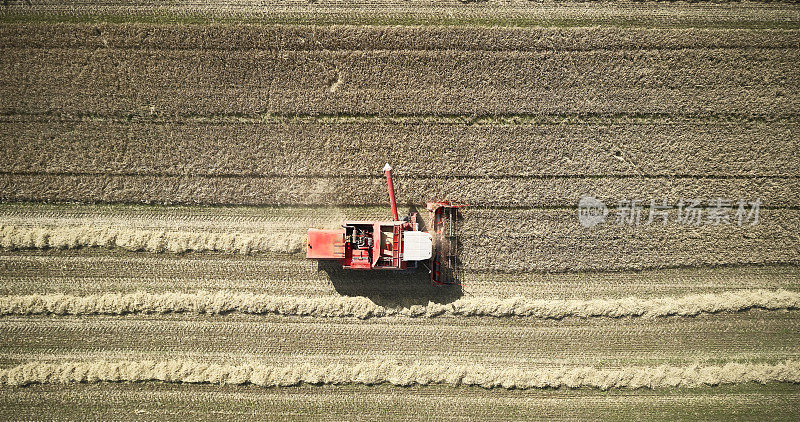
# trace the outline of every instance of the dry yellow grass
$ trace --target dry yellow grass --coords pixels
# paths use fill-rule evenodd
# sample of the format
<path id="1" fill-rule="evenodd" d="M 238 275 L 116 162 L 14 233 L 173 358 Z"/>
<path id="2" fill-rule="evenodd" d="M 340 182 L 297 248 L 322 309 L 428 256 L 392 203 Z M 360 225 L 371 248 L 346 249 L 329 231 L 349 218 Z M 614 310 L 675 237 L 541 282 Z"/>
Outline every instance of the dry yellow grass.
<path id="1" fill-rule="evenodd" d="M 640 317 L 693 316 L 705 313 L 733 312 L 751 309 L 788 310 L 800 308 L 800 293 L 786 290 L 772 291 L 760 289 L 734 291 L 669 298 L 639 298 L 579 300 L 534 300 L 523 297 L 506 298 L 476 297 L 463 298 L 447 304 L 433 303 L 402 308 L 380 306 L 365 297 L 339 297 L 335 296 L 318 298 L 264 295 L 224 291 L 187 293 L 168 292 L 164 293 L 139 292 L 127 294 L 111 293 L 80 296 L 59 294 L 0 296 L 0 315 L 34 315 L 41 314 L 64 315 L 118 315 L 132 313 L 175 313 L 190 312 L 204 314 L 240 313 L 324 317 L 356 317 L 361 319 L 389 316 L 421 317 L 454 316 L 524 317 L 558 319 L 569 317 Z"/>
<path id="2" fill-rule="evenodd" d="M 272 252 L 287 253 L 296 253 L 305 249 L 305 236 L 298 233 L 240 233 L 230 232 L 224 233 L 142 230 L 126 227 L 79 226 L 55 227 L 31 227 L 8 225 L 0 225 L 0 246 L 9 249 L 47 248 L 64 249 L 91 247 L 119 248 L 132 251 L 142 251 L 154 253 L 168 252 L 173 253 L 192 252 L 219 252 L 244 254 Z"/>
<path id="3" fill-rule="evenodd" d="M 370 385 L 386 383 L 399 386 L 446 384 L 452 386 L 478 386 L 486 388 L 528 389 L 533 388 L 574 388 L 587 387 L 605 390 L 613 388 L 645 388 L 688 387 L 753 382 L 764 384 L 775 382 L 800 383 L 800 362 L 788 361 L 774 365 L 729 363 L 722 366 L 656 367 L 630 367 L 615 369 L 600 369 L 588 367 L 536 370 L 520 370 L 513 368 L 494 370 L 478 365 L 443 366 L 420 363 L 405 365 L 387 361 L 375 361 L 351 365 L 337 364 L 322 366 L 307 363 L 282 367 L 265 364 L 223 365 L 173 360 L 157 362 L 148 361 L 112 362 L 107 361 L 85 362 L 70 362 L 57 364 L 31 363 L 0 370 L 0 384 L 20 386 L 41 383 L 73 383 L 161 381 L 179 383 L 206 383 L 226 385 L 254 384 L 260 386 L 290 386 L 302 383 L 317 384 L 363 384 Z"/>

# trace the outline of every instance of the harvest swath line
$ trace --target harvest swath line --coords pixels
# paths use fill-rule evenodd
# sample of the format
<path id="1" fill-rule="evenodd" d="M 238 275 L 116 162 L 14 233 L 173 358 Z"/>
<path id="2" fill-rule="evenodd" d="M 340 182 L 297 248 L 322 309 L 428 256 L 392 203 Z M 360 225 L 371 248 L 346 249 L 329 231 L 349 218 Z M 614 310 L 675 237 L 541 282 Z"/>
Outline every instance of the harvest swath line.
<path id="1" fill-rule="evenodd" d="M 574 207 L 521 208 L 483 207 L 479 205 L 463 212 L 464 225 L 458 234 L 463 247 L 461 261 L 465 270 L 483 272 L 550 272 L 618 270 L 639 270 L 670 267 L 711 267 L 740 264 L 796 264 L 799 238 L 789 228 L 795 226 L 800 216 L 796 209 L 761 209 L 761 223 L 737 225 L 734 218 L 729 224 L 689 226 L 675 223 L 632 226 L 610 222 L 587 231 L 578 224 Z M 5 204 L 2 208 L 3 223 L 0 232 L 0 246 L 9 249 L 63 249 L 95 247 L 174 254 L 188 252 L 257 255 L 273 253 L 293 254 L 305 249 L 305 233 L 309 227 L 336 228 L 349 218 L 387 218 L 386 206 L 366 207 L 254 207 L 250 208 L 158 206 Z M 508 251 L 497 250 L 496 244 L 507 244 Z M 772 244 L 777 241 L 782 242 L 779 248 Z"/>
<path id="2" fill-rule="evenodd" d="M 270 233 L 228 233 L 151 230 L 143 230 L 130 227 L 119 227 L 96 225 L 64 227 L 31 227 L 7 225 L 0 224 L 0 246 L 11 249 L 36 248 L 40 249 L 53 248 L 60 249 L 86 247 L 96 247 L 119 248 L 134 251 L 146 251 L 156 253 L 166 252 L 179 253 L 191 251 L 200 252 L 209 252 L 214 251 L 246 254 L 264 252 L 297 253 L 303 250 L 305 242 L 303 233 L 274 232 Z"/>
<path id="3" fill-rule="evenodd" d="M 161 381 L 175 383 L 207 383 L 225 385 L 251 384 L 268 387 L 281 387 L 308 384 L 357 384 L 374 385 L 386 383 L 398 386 L 428 385 L 473 386 L 488 388 L 522 389 L 541 388 L 577 388 L 586 387 L 604 390 L 615 388 L 637 388 L 694 387 L 752 382 L 762 383 L 800 383 L 800 362 L 790 360 L 776 364 L 727 363 L 721 366 L 689 366 L 627 367 L 616 369 L 585 367 L 533 370 L 510 368 L 499 370 L 469 364 L 454 366 L 431 365 L 417 362 L 410 365 L 387 361 L 376 361 L 349 365 L 335 364 L 324 366 L 305 363 L 286 366 L 276 366 L 260 363 L 237 365 L 208 364 L 189 361 L 170 360 L 166 361 L 111 361 L 73 362 L 57 364 L 34 362 L 0 370 L 0 384 L 22 386 L 33 384 Z"/>
<path id="4" fill-rule="evenodd" d="M 0 297 L 0 315 L 118 315 L 134 313 L 153 314 L 179 313 L 220 314 L 235 312 L 250 314 L 268 314 L 323 317 L 356 317 L 362 319 L 391 316 L 419 317 L 456 316 L 523 317 L 549 319 L 605 317 L 611 318 L 632 317 L 651 318 L 673 316 L 689 317 L 707 313 L 736 312 L 752 309 L 775 310 L 787 310 L 800 309 L 800 293 L 786 290 L 771 291 L 758 289 L 651 299 L 632 297 L 617 299 L 572 300 L 540 300 L 517 297 L 505 299 L 489 297 L 462 298 L 448 304 L 429 303 L 408 308 L 395 308 L 378 305 L 364 297 L 326 297 L 316 298 L 264 295 L 226 291 L 186 293 L 171 292 L 161 293 L 138 292 L 129 294 L 110 293 L 81 296 L 59 294 L 9 295 Z"/>

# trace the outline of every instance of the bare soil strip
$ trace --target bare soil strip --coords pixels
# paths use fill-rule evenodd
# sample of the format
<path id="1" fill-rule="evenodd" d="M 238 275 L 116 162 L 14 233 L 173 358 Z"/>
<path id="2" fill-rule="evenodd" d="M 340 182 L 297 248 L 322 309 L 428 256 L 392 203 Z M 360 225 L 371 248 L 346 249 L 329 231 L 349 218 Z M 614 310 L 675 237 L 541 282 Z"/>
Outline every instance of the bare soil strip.
<path id="1" fill-rule="evenodd" d="M 120 361 L 74 362 L 55 364 L 35 362 L 0 370 L 0 383 L 17 386 L 52 383 L 86 383 L 130 381 L 134 382 L 155 381 L 178 383 L 207 383 L 225 385 L 251 384 L 265 387 L 288 386 L 305 384 L 359 384 L 372 385 L 386 383 L 397 386 L 425 385 L 476 386 L 487 388 L 527 389 L 536 388 L 577 388 L 586 387 L 604 390 L 615 388 L 637 388 L 692 387 L 755 382 L 764 384 L 777 382 L 800 383 L 800 362 L 792 361 L 771 365 L 757 364 L 727 363 L 723 366 L 657 367 L 634 367 L 615 369 L 600 369 L 587 367 L 535 370 L 517 370 L 513 368 L 494 370 L 478 365 L 443 366 L 418 363 L 409 366 L 385 361 L 364 362 L 353 366 L 337 364 L 324 366 L 307 363 L 285 367 L 262 364 L 229 365 L 207 364 L 190 361 L 171 360 L 154 362 Z"/>
<path id="2" fill-rule="evenodd" d="M 1 386 L 0 393 L 4 398 L 4 406 L 0 407 L 0 417 L 11 420 L 23 413 L 35 419 L 58 420 L 117 419 L 174 420 L 176 410 L 183 416 L 199 420 L 223 416 L 230 419 L 245 420 L 282 419 L 338 421 L 373 415 L 389 420 L 422 420 L 454 418 L 509 421 L 526 420 L 611 420 L 615 419 L 694 420 L 700 415 L 709 420 L 722 420 L 734 416 L 749 420 L 796 420 L 800 414 L 795 404 L 800 398 L 800 389 L 795 385 L 782 383 L 762 384 L 752 383 L 707 387 L 648 390 L 544 389 L 517 390 L 495 389 L 489 390 L 478 387 L 412 386 L 401 389 L 388 385 L 351 385 L 266 388 L 255 386 L 226 386 L 151 382 L 147 383 L 110 383 L 58 385 L 42 384 L 22 388 Z"/>

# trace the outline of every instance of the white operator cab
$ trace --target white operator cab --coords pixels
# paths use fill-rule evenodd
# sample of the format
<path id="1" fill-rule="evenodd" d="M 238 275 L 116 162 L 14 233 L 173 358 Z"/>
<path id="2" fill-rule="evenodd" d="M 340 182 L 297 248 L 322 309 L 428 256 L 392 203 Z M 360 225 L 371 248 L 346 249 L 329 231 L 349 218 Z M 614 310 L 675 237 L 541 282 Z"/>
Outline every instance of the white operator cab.
<path id="1" fill-rule="evenodd" d="M 416 231 L 403 231 L 403 238 L 404 249 L 403 254 L 403 261 L 420 261 L 429 260 L 432 256 L 433 246 L 432 235 L 426 232 Z"/>

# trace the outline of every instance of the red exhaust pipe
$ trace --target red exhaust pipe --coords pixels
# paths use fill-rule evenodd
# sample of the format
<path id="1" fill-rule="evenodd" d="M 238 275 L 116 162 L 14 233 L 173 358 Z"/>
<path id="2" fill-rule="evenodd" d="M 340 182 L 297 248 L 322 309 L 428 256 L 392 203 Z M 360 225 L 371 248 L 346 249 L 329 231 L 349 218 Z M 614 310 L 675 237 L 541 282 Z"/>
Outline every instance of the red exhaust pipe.
<path id="1" fill-rule="evenodd" d="M 398 221 L 399 219 L 396 203 L 395 195 L 393 185 L 391 172 L 392 168 L 387 162 L 383 169 L 386 175 L 389 194 L 390 204 L 392 211 L 393 221 Z"/>

